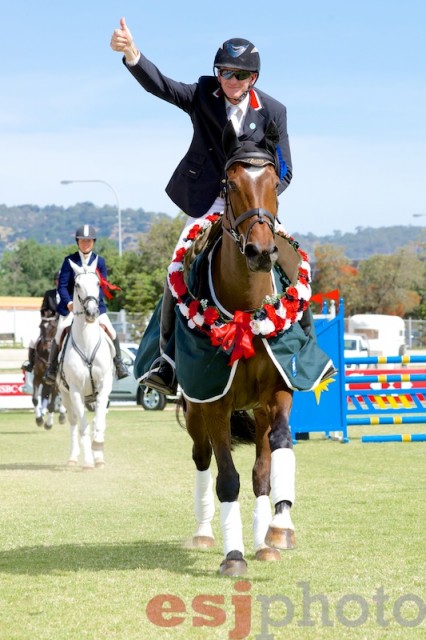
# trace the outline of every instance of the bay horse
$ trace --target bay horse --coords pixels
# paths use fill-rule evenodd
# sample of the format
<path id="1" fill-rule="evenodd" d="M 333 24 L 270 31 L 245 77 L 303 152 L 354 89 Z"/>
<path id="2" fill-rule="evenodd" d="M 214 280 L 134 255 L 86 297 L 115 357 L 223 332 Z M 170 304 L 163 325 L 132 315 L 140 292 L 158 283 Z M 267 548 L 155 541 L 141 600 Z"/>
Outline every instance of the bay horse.
<path id="1" fill-rule="evenodd" d="M 65 409 L 62 405 L 57 385 L 51 386 L 44 384 L 43 379 L 45 373 L 48 366 L 49 354 L 56 331 L 57 322 L 56 315 L 48 310 L 42 318 L 39 326 L 40 330 L 40 334 L 35 346 L 35 353 L 33 375 L 33 386 L 32 403 L 34 407 L 37 426 L 44 426 L 45 429 L 51 429 L 54 421 L 54 412 L 58 407 L 59 413 L 59 421 L 61 425 L 66 421 Z"/>
<path id="2" fill-rule="evenodd" d="M 71 328 L 65 339 L 60 358 L 59 375 L 59 387 L 66 410 L 70 429 L 71 446 L 68 461 L 69 466 L 77 465 L 80 454 L 79 434 L 82 449 L 84 469 L 104 467 L 104 446 L 107 406 L 113 380 L 113 346 L 99 322 L 99 304 L 100 280 L 97 271 L 97 259 L 89 266 L 79 266 L 70 261 L 75 277 L 75 284 L 73 298 L 73 319 Z M 86 403 L 94 407 L 93 427 L 86 419 Z"/>
<path id="3" fill-rule="evenodd" d="M 247 570 L 239 502 L 240 482 L 231 451 L 231 420 L 239 415 L 247 418 L 249 410 L 254 417 L 255 462 L 251 473 L 255 502 L 253 517 L 253 534 L 256 559 L 273 562 L 280 558 L 279 549 L 292 549 L 295 545 L 294 527 L 290 513 L 295 497 L 295 459 L 289 421 L 293 392 L 270 357 L 268 341 L 255 325 L 275 321 L 277 333 L 291 326 L 288 318 L 280 317 L 272 270 L 280 255 L 276 233 L 280 163 L 276 153 L 278 133 L 275 123 L 271 124 L 262 143 L 255 145 L 239 141 L 230 122 L 224 129 L 223 146 L 227 160 L 225 168 L 225 209 L 222 217 L 222 233 L 209 255 L 208 279 L 214 302 L 222 317 L 233 318 L 233 323 L 216 328 L 217 312 L 203 300 L 182 304 L 183 284 L 176 286 L 178 270 L 169 267 L 168 282 L 184 321 L 203 332 L 210 323 L 210 341 L 226 350 L 240 330 L 241 340 L 224 393 L 207 401 L 191 398 L 180 378 L 178 351 L 176 355 L 177 376 L 183 388 L 186 428 L 193 441 L 192 456 L 196 467 L 195 498 L 196 531 L 192 539 L 193 547 L 207 547 L 215 544 L 211 524 L 214 512 L 213 482 L 210 469 L 213 453 L 217 464 L 216 494 L 219 500 L 224 556 L 219 569 L 220 575 L 243 576 Z M 294 274 L 301 274 L 302 288 L 306 287 L 306 302 L 288 296 L 289 314 L 292 308 L 294 327 L 301 318 L 310 298 L 309 273 L 300 268 L 304 260 L 295 243 L 290 248 L 295 261 L 289 260 L 287 291 L 294 290 Z M 175 262 L 185 247 L 178 247 L 174 257 Z M 249 326 L 253 328 L 250 340 L 246 341 Z M 196 370 L 196 376 L 203 379 L 203 371 Z M 259 315 L 251 313 L 261 308 Z"/>

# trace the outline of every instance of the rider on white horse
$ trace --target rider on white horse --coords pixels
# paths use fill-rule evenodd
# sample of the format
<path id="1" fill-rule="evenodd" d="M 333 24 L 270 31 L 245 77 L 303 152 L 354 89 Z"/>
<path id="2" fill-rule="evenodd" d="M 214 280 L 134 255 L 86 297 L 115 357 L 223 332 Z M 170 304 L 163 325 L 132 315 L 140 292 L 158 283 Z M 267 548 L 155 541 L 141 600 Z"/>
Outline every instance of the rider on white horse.
<path id="1" fill-rule="evenodd" d="M 96 231 L 94 227 L 86 224 L 78 228 L 75 235 L 78 251 L 66 257 L 62 265 L 59 277 L 58 291 L 60 299 L 57 309 L 59 316 L 57 331 L 50 352 L 49 365 L 44 378 L 47 384 L 54 384 L 57 377 L 59 348 L 63 331 L 67 327 L 71 325 L 73 318 L 73 303 L 74 281 L 75 274 L 69 262 L 71 261 L 79 266 L 91 265 L 97 257 L 97 269 L 104 281 L 107 277 L 107 270 L 105 260 L 100 256 L 94 253 L 93 249 L 96 239 Z M 121 379 L 127 377 L 129 373 L 122 360 L 119 340 L 108 316 L 107 316 L 105 303 L 103 298 L 102 289 L 100 289 L 99 308 L 100 313 L 99 323 L 104 326 L 114 344 L 116 354 L 114 360 L 117 378 Z"/>
<path id="2" fill-rule="evenodd" d="M 59 274 L 58 270 L 54 275 L 54 280 L 55 288 L 47 290 L 44 295 L 40 310 L 41 318 L 50 317 L 54 317 L 57 313 L 56 309 L 59 301 L 59 297 L 57 291 Z M 35 353 L 36 345 L 40 335 L 39 333 L 31 337 L 28 349 L 28 360 L 23 363 L 21 368 L 30 373 L 32 372 L 35 364 Z"/>

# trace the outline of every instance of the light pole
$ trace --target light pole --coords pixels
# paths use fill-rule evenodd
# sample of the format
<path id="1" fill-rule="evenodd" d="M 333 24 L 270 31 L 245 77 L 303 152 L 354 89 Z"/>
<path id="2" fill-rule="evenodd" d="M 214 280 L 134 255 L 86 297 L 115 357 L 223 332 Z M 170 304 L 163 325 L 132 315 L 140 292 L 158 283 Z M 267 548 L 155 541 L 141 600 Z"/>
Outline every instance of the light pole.
<path id="1" fill-rule="evenodd" d="M 119 200 L 118 195 L 116 191 L 111 184 L 106 181 L 98 179 L 81 179 L 77 180 L 61 180 L 61 184 L 66 185 L 77 183 L 100 183 L 105 185 L 110 188 L 114 195 L 116 202 L 117 211 L 118 217 L 118 247 L 119 257 L 122 258 L 122 233 L 121 216 L 121 212 Z"/>

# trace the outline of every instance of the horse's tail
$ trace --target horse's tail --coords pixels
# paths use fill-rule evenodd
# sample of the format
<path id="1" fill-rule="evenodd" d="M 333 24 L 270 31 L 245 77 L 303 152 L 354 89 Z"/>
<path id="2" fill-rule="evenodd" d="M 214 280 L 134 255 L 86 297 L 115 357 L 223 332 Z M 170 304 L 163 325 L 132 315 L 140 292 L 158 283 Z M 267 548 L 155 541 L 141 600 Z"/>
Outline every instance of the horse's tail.
<path id="1" fill-rule="evenodd" d="M 179 425 L 182 429 L 186 430 L 186 423 L 185 419 L 186 411 L 186 402 L 184 398 L 183 393 L 178 399 L 176 405 L 175 416 L 177 421 Z"/>
<path id="2" fill-rule="evenodd" d="M 255 422 L 251 415 L 245 411 L 237 411 L 231 414 L 231 444 L 233 447 L 244 444 L 255 444 Z M 186 402 L 183 394 L 178 400 L 176 406 L 176 419 L 181 428 L 186 429 L 185 417 L 186 409 Z"/>

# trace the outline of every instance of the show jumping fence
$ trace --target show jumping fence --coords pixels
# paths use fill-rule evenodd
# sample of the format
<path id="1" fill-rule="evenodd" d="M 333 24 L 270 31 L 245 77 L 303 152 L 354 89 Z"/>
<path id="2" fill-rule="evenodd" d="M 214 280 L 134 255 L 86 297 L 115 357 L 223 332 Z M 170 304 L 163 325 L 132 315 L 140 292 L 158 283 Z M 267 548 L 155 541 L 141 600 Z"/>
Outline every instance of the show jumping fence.
<path id="1" fill-rule="evenodd" d="M 324 432 L 327 436 L 340 433 L 339 439 L 343 442 L 349 442 L 347 427 L 385 425 L 426 424 L 426 355 L 378 356 L 351 358 L 344 358 L 344 306 L 341 300 L 336 314 L 318 316 L 315 322 L 318 343 L 330 356 L 339 372 L 336 378 L 320 396 L 318 401 L 312 393 L 304 394 L 295 392 L 291 421 L 293 440 L 301 439 L 298 434 L 309 432 Z M 426 440 L 426 434 L 376 434 L 369 436 L 362 436 L 361 442 L 418 442 Z M 364 366 L 369 368 L 352 368 L 347 365 Z"/>
<path id="2" fill-rule="evenodd" d="M 426 364 L 426 356 L 406 356 L 355 358 L 345 360 L 345 364 L 364 365 L 405 365 L 404 368 L 390 369 L 350 369 L 345 372 L 345 386 L 347 401 L 347 422 L 348 426 L 422 424 L 426 423 Z M 369 436 L 362 436 L 361 441 L 366 443 L 373 442 L 410 442 L 426 440 L 426 434 L 380 434 Z"/>

